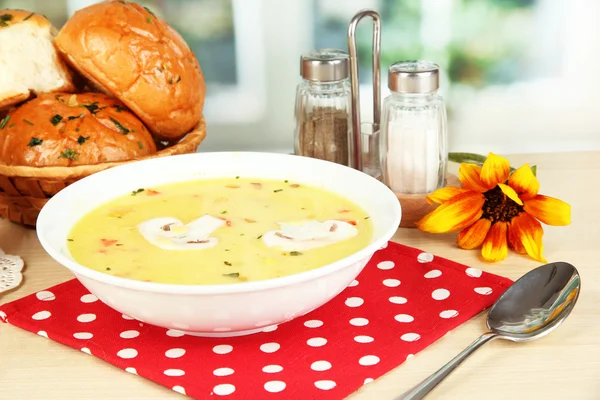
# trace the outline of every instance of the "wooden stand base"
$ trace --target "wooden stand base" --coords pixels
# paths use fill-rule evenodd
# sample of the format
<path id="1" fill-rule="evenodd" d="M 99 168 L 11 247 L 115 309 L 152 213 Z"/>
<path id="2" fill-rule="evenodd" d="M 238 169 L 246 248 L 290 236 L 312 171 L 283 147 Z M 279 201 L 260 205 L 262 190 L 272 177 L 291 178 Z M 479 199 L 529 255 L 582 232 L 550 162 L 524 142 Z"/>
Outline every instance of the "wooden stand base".
<path id="1" fill-rule="evenodd" d="M 439 204 L 429 204 L 426 200 L 427 194 L 405 194 L 395 193 L 402 207 L 402 215 L 400 225 L 400 227 L 407 228 L 416 228 L 415 223 L 428 213 L 434 210 Z M 446 186 L 460 186 L 460 182 L 457 176 L 453 174 L 447 174 L 446 179 Z"/>

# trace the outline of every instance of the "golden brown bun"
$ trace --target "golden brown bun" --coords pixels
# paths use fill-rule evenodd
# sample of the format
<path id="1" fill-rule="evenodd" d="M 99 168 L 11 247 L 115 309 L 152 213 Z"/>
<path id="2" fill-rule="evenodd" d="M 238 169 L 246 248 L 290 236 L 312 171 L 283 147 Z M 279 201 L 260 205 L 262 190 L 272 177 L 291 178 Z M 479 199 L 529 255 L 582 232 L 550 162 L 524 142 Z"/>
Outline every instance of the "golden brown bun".
<path id="1" fill-rule="evenodd" d="M 92 5 L 75 12 L 62 28 L 55 40 L 56 46 L 72 66 L 105 93 L 110 93 L 127 105 L 146 125 L 157 139 L 173 142 L 181 138 L 198 124 L 203 109 L 205 94 L 205 83 L 200 66 L 192 51 L 180 35 L 164 21 L 140 5 L 123 1 L 108 1 Z"/>
<path id="2" fill-rule="evenodd" d="M 0 109 L 15 105 L 28 99 L 34 94 L 57 92 L 71 92 L 76 90 L 72 74 L 63 60 L 59 57 L 53 44 L 53 40 L 56 34 L 56 30 L 44 16 L 27 11 L 8 10 L 0 10 Z"/>
<path id="3" fill-rule="evenodd" d="M 0 123 L 0 162 L 10 165 L 43 166 L 63 166 L 90 165 L 104 162 L 129 160 L 157 152 L 151 135 L 142 122 L 117 99 L 98 93 L 85 93 L 83 94 L 46 94 L 33 99 L 8 113 Z"/>

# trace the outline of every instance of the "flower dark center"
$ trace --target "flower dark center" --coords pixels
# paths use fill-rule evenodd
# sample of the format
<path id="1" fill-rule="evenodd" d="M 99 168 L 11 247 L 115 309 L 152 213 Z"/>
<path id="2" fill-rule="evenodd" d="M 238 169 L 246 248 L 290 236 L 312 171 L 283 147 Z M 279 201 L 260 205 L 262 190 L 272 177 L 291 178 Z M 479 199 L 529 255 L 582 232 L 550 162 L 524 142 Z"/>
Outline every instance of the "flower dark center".
<path id="1" fill-rule="evenodd" d="M 504 222 L 510 222 L 512 218 L 523 212 L 523 207 L 512 200 L 503 193 L 499 186 L 496 187 L 484 193 L 485 201 L 482 209 L 483 213 L 482 217 L 491 221 L 492 223 L 501 221 Z"/>

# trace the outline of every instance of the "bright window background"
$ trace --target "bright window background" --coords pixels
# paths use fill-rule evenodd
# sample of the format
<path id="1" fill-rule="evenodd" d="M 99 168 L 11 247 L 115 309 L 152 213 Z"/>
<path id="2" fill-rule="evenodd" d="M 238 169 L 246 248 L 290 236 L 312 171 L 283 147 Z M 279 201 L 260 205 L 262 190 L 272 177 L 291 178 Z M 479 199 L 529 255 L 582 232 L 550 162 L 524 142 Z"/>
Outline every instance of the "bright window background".
<path id="1" fill-rule="evenodd" d="M 387 97 L 387 67 L 397 60 L 423 58 L 437 62 L 443 70 L 441 92 L 448 102 L 450 150 L 511 153 L 600 149 L 600 25 L 596 19 L 600 12 L 600 1 L 590 0 L 146 0 L 138 2 L 151 8 L 174 26 L 190 44 L 201 64 L 207 83 L 206 118 L 210 132 L 200 151 L 239 150 L 293 151 L 293 140 L 295 88 L 299 81 L 299 55 L 321 46 L 347 49 L 347 24 L 354 13 L 363 8 L 375 8 L 382 16 L 382 95 Z M 21 8 L 43 13 L 59 28 L 73 11 L 98 0 L 0 0 L 0 8 Z M 371 119 L 370 20 L 364 19 L 357 32 L 361 73 L 361 108 L 364 121 Z"/>

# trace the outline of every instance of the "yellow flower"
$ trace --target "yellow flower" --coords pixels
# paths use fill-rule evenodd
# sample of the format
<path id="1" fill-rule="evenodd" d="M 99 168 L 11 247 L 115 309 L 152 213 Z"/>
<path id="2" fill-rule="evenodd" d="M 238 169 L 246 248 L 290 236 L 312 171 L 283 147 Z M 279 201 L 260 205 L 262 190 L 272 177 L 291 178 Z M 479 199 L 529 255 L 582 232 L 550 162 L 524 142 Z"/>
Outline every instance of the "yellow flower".
<path id="1" fill-rule="evenodd" d="M 491 152 L 481 167 L 475 164 L 461 163 L 459 170 L 459 177 L 462 187 L 446 187 L 436 190 L 427 197 L 428 202 L 441 205 L 417 222 L 417 227 L 423 231 L 433 233 L 459 232 L 457 239 L 459 247 L 466 249 L 475 249 L 481 246 L 482 257 L 488 261 L 499 261 L 506 258 L 509 246 L 518 254 L 526 254 L 538 261 L 545 262 L 542 243 L 543 229 L 540 222 L 548 225 L 561 226 L 570 224 L 571 208 L 569 204 L 554 198 L 538 194 L 540 184 L 529 165 L 525 164 L 511 174 L 509 161 Z"/>

